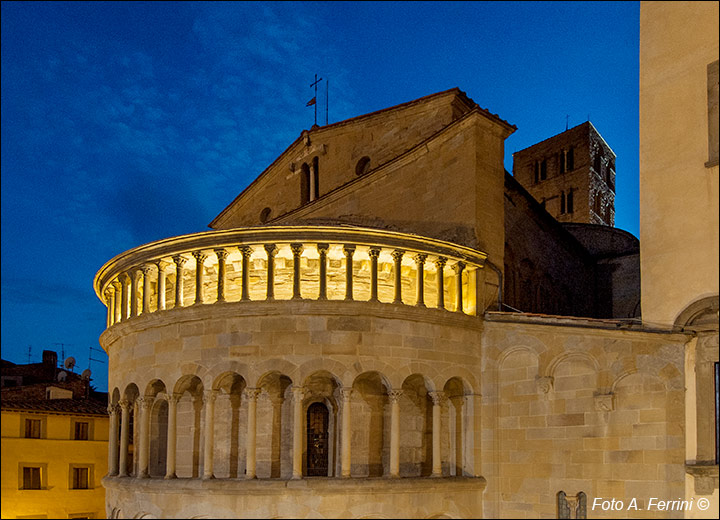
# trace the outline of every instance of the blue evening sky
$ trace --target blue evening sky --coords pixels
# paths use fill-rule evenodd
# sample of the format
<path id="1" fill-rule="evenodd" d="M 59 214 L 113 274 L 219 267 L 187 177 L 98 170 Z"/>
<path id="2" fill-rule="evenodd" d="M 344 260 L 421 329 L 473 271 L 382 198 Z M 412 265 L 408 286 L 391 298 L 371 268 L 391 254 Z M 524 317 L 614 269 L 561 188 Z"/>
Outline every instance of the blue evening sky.
<path id="1" fill-rule="evenodd" d="M 457 86 L 482 107 L 519 127 L 506 142 L 505 168 L 512 170 L 512 153 L 565 130 L 567 116 L 571 127 L 590 119 L 617 154 L 616 226 L 638 235 L 638 2 L 181 2 L 1 2 L 2 73 L 1 154 L 2 177 L 2 359 L 27 363 L 29 345 L 35 363 L 43 349 L 55 349 L 78 358 L 76 370 L 87 368 L 90 347 L 99 348 L 98 338 L 105 326 L 105 308 L 93 293 L 92 280 L 98 269 L 117 253 L 164 237 L 207 230 L 207 224 L 313 121 L 313 108 L 306 108 L 314 73 L 329 80 L 329 122 L 333 122 L 374 111 Z M 92 363 L 94 385 L 107 390 L 107 364 Z M 318 123 L 325 122 L 325 81 L 319 89 Z"/>

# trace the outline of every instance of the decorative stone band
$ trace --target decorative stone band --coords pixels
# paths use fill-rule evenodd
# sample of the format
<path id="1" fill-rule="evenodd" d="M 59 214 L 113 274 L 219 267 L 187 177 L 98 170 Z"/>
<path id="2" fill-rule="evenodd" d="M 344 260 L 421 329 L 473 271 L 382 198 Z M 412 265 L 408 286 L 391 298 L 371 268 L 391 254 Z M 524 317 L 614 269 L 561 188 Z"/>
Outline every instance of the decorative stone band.
<path id="1" fill-rule="evenodd" d="M 479 275 L 487 257 L 483 252 L 448 242 L 414 235 L 366 228 L 349 228 L 330 226 L 269 226 L 206 232 L 169 238 L 140 246 L 119 255 L 105 264 L 96 275 L 94 282 L 96 294 L 108 308 L 107 326 L 146 314 L 193 305 L 242 301 L 268 301 L 289 299 L 374 301 L 443 309 L 472 315 L 483 311 L 477 303 L 484 277 Z"/>

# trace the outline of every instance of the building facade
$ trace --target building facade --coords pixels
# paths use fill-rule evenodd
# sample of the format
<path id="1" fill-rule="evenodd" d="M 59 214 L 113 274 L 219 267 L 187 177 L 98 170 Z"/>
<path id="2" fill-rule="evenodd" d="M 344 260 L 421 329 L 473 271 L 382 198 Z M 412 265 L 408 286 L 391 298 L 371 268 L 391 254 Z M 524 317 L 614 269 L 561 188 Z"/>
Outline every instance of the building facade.
<path id="1" fill-rule="evenodd" d="M 43 351 L 43 363 L 17 365 L 3 360 L 2 375 L 2 467 L 1 518 L 105 518 L 105 492 L 100 480 L 107 472 L 108 418 L 106 396 L 91 395 L 89 381 L 70 371 L 58 369 L 56 352 Z"/>
<path id="2" fill-rule="evenodd" d="M 718 371 L 718 172 L 718 2 L 642 2 L 640 23 L 640 218 L 643 319 L 654 325 L 682 330 L 692 335 L 685 347 L 685 432 L 685 497 L 690 500 L 710 499 L 714 513 L 718 512 L 718 389 L 720 382 Z"/>
<path id="3" fill-rule="evenodd" d="M 654 327 L 639 321 L 639 263 L 636 238 L 598 223 L 558 223 L 503 166 L 504 141 L 515 127 L 479 106 L 457 88 L 373 113 L 304 132 L 211 223 L 211 231 L 165 239 L 131 249 L 106 262 L 94 279 L 96 294 L 107 306 L 107 329 L 99 338 L 109 357 L 110 428 L 107 512 L 110 517 L 362 517 L 367 518 L 584 517 L 681 517 L 683 513 L 652 509 L 650 498 L 676 499 L 685 490 L 685 348 L 693 333 L 672 327 Z M 596 498 L 640 501 L 639 509 L 619 512 L 593 506 Z M 509 310 L 507 296 L 522 308 Z"/>

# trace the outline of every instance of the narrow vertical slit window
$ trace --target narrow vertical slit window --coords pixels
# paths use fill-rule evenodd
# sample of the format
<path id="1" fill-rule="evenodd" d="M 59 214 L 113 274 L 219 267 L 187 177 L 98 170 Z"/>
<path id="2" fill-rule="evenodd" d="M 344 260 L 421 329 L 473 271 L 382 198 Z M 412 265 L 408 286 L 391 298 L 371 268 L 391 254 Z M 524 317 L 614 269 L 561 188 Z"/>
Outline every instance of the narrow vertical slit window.
<path id="1" fill-rule="evenodd" d="M 303 163 L 301 170 L 301 205 L 307 204 L 310 200 L 310 168 L 307 163 Z"/>
<path id="2" fill-rule="evenodd" d="M 311 195 L 311 200 L 315 200 L 315 199 L 319 198 L 319 158 L 314 156 L 313 160 L 313 164 L 312 173 L 314 182 L 312 184 L 313 188 L 313 192 Z"/>
<path id="3" fill-rule="evenodd" d="M 561 192 L 560 203 L 560 214 L 565 214 L 566 212 L 566 199 L 565 192 L 563 191 Z"/>
<path id="4" fill-rule="evenodd" d="M 540 165 L 540 179 L 542 180 L 546 180 L 547 176 L 547 160 L 545 159 L 544 158 Z"/>

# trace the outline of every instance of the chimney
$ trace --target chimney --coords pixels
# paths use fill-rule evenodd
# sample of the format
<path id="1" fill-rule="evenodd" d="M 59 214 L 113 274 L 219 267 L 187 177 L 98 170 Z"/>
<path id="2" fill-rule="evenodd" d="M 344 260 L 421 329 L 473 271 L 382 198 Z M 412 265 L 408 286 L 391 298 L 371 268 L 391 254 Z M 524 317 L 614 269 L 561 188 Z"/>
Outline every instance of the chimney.
<path id="1" fill-rule="evenodd" d="M 42 356 L 42 363 L 45 365 L 51 366 L 56 369 L 57 365 L 57 353 L 53 351 L 44 350 Z"/>

